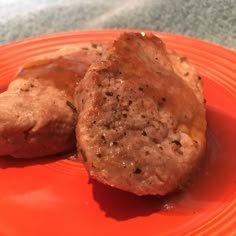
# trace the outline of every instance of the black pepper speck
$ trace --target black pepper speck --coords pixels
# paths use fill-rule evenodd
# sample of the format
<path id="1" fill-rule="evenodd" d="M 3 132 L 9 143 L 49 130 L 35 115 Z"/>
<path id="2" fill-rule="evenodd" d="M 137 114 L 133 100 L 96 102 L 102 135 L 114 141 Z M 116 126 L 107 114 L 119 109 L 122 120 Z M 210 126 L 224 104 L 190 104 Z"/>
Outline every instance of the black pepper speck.
<path id="1" fill-rule="evenodd" d="M 144 136 L 147 136 L 147 133 L 144 131 L 143 130 L 141 134 Z"/>
<path id="2" fill-rule="evenodd" d="M 139 168 L 136 168 L 134 171 L 134 174 L 139 174 L 143 171 Z"/>
<path id="3" fill-rule="evenodd" d="M 176 144 L 176 145 L 181 147 L 182 146 L 181 142 L 177 140 L 173 140 L 172 143 Z"/>
<path id="4" fill-rule="evenodd" d="M 113 92 L 106 92 L 105 94 L 108 96 L 113 96 Z"/>
<path id="5" fill-rule="evenodd" d="M 96 156 L 99 158 L 101 158 L 102 154 L 101 156 L 101 153 L 97 153 Z"/>

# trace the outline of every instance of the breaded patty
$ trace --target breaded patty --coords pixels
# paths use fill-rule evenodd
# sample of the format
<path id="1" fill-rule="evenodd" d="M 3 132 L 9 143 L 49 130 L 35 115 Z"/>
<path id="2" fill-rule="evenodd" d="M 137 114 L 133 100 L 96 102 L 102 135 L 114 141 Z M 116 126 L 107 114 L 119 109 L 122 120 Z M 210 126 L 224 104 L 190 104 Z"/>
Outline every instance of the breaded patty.
<path id="1" fill-rule="evenodd" d="M 57 52 L 37 57 L 26 63 L 17 75 L 15 80 L 10 83 L 8 90 L 0 95 L 0 155 L 9 155 L 19 158 L 29 158 L 40 157 L 69 151 L 75 147 L 75 127 L 77 120 L 77 113 L 74 105 L 74 90 L 76 85 L 84 76 L 90 64 L 98 58 L 106 47 L 101 45 L 85 43 L 70 46 L 66 46 Z"/>
<path id="2" fill-rule="evenodd" d="M 203 156 L 206 143 L 205 133 L 206 129 L 205 108 L 202 90 L 202 82 L 197 72 L 187 59 L 171 51 L 167 51 L 163 42 L 157 37 L 151 34 L 142 35 L 138 33 L 123 33 L 114 43 L 112 47 L 100 62 L 96 62 L 92 64 L 85 76 L 76 89 L 75 102 L 78 113 L 78 121 L 76 129 L 77 146 L 82 156 L 82 160 L 91 177 L 111 186 L 140 195 L 164 195 L 175 190 L 184 185 L 198 165 Z"/>

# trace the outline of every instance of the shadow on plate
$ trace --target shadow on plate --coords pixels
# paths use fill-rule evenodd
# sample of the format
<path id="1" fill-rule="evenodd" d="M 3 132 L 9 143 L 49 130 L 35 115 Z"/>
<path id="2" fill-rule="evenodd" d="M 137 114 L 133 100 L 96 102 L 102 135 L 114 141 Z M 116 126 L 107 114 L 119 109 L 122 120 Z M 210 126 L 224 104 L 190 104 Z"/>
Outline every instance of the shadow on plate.
<path id="1" fill-rule="evenodd" d="M 0 157 L 0 168 L 4 169 L 8 168 L 12 168 L 12 167 L 16 168 L 20 168 L 33 165 L 47 164 L 52 163 L 56 161 L 67 159 L 74 157 L 76 155 L 75 151 L 70 153 L 45 157 L 41 158 L 25 159 L 15 158 L 8 156 Z"/>
<path id="2" fill-rule="evenodd" d="M 214 208 L 225 202 L 230 200 L 235 195 L 236 179 L 236 157 L 235 159 L 236 147 L 235 141 L 236 133 L 236 120 L 235 118 L 212 107 L 208 107 L 207 116 L 208 124 L 207 137 L 208 143 L 206 152 L 206 156 L 199 170 L 192 178 L 185 191 L 177 193 L 174 193 L 164 197 L 158 196 L 149 196 L 139 197 L 133 194 L 103 185 L 94 180 L 89 180 L 92 185 L 94 200 L 97 201 L 101 208 L 105 213 L 106 217 L 114 218 L 121 221 L 136 217 L 154 214 L 174 215 L 193 214 L 209 210 L 210 208 Z"/>
<path id="3" fill-rule="evenodd" d="M 91 180 L 93 198 L 98 204 L 107 217 L 122 221 L 141 216 L 146 216 L 154 214 L 169 215 L 192 215 L 206 211 L 217 207 L 232 200 L 235 196 L 236 188 L 236 157 L 235 159 L 236 147 L 235 141 L 236 133 L 236 118 L 212 107 L 208 107 L 207 113 L 208 127 L 207 135 L 208 145 L 205 158 L 199 171 L 194 175 L 185 191 L 171 194 L 165 197 L 155 196 L 149 196 L 139 197 L 133 194 L 103 185 L 94 180 Z M 42 158 L 23 160 L 6 157 L 0 157 L 0 168 L 4 169 L 9 168 L 20 168 L 33 165 L 44 165 L 68 158 L 68 154 L 64 155 Z"/>

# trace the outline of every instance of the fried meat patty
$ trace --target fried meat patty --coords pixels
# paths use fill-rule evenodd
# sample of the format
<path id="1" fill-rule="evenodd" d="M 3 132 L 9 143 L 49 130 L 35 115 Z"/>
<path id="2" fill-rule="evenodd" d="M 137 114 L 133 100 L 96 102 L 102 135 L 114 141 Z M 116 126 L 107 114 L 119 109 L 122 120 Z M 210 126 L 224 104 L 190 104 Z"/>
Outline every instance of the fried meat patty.
<path id="1" fill-rule="evenodd" d="M 167 49 L 162 41 L 154 35 L 150 34 L 143 35 L 139 33 L 123 33 L 114 43 L 110 50 L 106 53 L 102 60 L 91 65 L 85 76 L 76 89 L 75 102 L 78 113 L 78 121 L 76 129 L 77 147 L 82 156 L 82 160 L 91 177 L 111 186 L 140 195 L 164 195 L 175 190 L 184 185 L 198 165 L 203 156 L 206 143 L 205 133 L 206 129 L 205 107 L 202 89 L 202 81 L 199 75 L 187 59 Z"/>
<path id="2" fill-rule="evenodd" d="M 0 94 L 0 155 L 9 155 L 19 158 L 29 158 L 40 157 L 68 151 L 75 148 L 75 127 L 77 120 L 77 113 L 74 105 L 74 90 L 76 85 L 84 76 L 91 63 L 100 57 L 106 45 L 102 45 L 86 43 L 82 43 L 71 46 L 66 46 L 57 52 L 37 57 L 26 63 L 9 86 L 7 91 Z"/>

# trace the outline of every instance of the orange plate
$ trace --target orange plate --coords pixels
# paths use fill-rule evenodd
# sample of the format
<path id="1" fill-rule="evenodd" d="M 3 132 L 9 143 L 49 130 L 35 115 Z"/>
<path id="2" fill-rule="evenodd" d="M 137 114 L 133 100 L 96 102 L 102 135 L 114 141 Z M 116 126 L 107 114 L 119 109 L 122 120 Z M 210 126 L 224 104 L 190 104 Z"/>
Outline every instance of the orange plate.
<path id="1" fill-rule="evenodd" d="M 191 38 L 164 33 L 154 32 L 171 48 L 188 57 L 201 73 L 205 84 L 205 96 L 207 100 L 208 135 L 208 147 L 206 160 L 200 173 L 195 177 L 191 186 L 183 193 L 174 194 L 167 197 L 140 197 L 105 186 L 94 181 L 90 181 L 85 170 L 80 164 L 67 160 L 59 160 L 57 157 L 31 161 L 14 160 L 9 158 L 0 158 L 0 235 L 9 236 L 55 235 L 60 236 L 97 235 L 95 236 L 118 235 L 146 235 L 150 236 L 159 235 L 236 235 L 236 146 L 235 142 L 236 132 L 236 70 L 236 53 L 222 47 L 206 42 Z M 2 92 L 13 78 L 17 70 L 25 61 L 33 56 L 57 50 L 63 45 L 81 42 L 102 41 L 112 40 L 120 34 L 123 30 L 104 30 L 100 31 L 87 31 L 60 33 L 27 39 L 0 46 L 0 87 Z"/>

